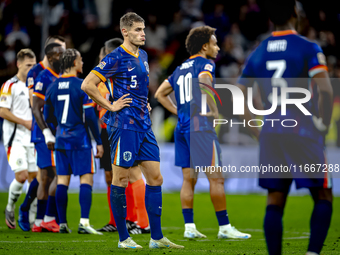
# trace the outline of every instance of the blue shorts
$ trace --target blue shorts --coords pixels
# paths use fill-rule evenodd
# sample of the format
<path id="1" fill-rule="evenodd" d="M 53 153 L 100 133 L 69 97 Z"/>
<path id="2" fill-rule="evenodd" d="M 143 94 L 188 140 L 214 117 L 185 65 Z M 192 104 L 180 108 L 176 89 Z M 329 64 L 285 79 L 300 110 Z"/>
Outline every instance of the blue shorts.
<path id="1" fill-rule="evenodd" d="M 181 133 L 176 131 L 174 135 L 175 145 L 175 165 L 184 168 L 189 168 L 213 166 L 222 166 L 221 154 L 221 150 L 216 133 L 213 131 L 201 131 L 186 133 Z"/>
<path id="2" fill-rule="evenodd" d="M 56 167 L 57 175 L 72 175 L 70 174 L 77 175 L 82 176 L 82 175 L 91 173 L 95 173 L 96 169 L 95 166 L 95 162 L 93 154 L 92 149 L 77 150 L 61 150 L 57 149 L 55 152 L 56 162 Z"/>
<path id="3" fill-rule="evenodd" d="M 117 128 L 111 126 L 107 126 L 107 131 L 108 133 L 111 151 L 111 163 L 117 166 L 128 168 L 133 166 L 137 163 L 143 161 L 155 161 L 160 162 L 160 157 L 159 148 L 156 140 L 152 130 L 148 132 L 140 132 Z"/>
<path id="4" fill-rule="evenodd" d="M 56 166 L 55 163 L 55 159 L 53 151 L 49 150 L 46 145 L 45 142 L 38 142 L 40 143 L 35 143 L 35 147 L 37 160 L 36 159 L 37 165 L 40 169 L 46 169 L 47 167 Z"/>
<path id="5" fill-rule="evenodd" d="M 260 135 L 260 165 L 265 166 L 281 166 L 279 165 L 290 167 L 291 171 L 283 174 L 281 172 L 277 173 L 269 173 L 261 174 L 259 181 L 259 185 L 263 188 L 288 193 L 293 180 L 295 181 L 297 189 L 302 188 L 332 188 L 332 181 L 330 173 L 321 171 L 312 173 L 311 171 L 307 172 L 304 171 L 300 172 L 300 165 L 306 165 L 309 167 L 313 164 L 326 164 L 326 159 L 323 145 L 313 140 L 293 134 L 276 134 L 268 133 Z M 295 165 L 296 172 L 294 169 Z"/>

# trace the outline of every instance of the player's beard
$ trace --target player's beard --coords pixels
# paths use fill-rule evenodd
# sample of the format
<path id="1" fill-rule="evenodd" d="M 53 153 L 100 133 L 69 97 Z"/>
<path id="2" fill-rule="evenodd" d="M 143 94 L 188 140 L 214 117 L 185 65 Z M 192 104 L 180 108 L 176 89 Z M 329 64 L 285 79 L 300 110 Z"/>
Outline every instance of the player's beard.
<path id="1" fill-rule="evenodd" d="M 54 61 L 52 64 L 54 71 L 59 74 L 61 70 L 59 69 L 61 69 L 61 65 L 60 61 Z"/>

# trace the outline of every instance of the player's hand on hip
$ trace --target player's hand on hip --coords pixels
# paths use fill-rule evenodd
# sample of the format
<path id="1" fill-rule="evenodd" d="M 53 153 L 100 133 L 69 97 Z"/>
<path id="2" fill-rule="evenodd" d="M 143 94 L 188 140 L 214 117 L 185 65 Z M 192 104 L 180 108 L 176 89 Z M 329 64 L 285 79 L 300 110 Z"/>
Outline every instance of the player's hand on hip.
<path id="1" fill-rule="evenodd" d="M 116 101 L 115 100 L 111 106 L 111 107 L 110 111 L 115 112 L 120 110 L 125 107 L 129 107 L 132 102 L 132 98 L 128 98 L 126 97 L 130 95 L 131 94 L 125 94 Z"/>
<path id="2" fill-rule="evenodd" d="M 214 112 L 210 111 L 205 114 L 200 113 L 201 116 L 211 117 L 215 117 L 213 118 L 217 119 L 219 118 L 219 113 L 218 112 Z"/>
<path id="3" fill-rule="evenodd" d="M 26 129 L 31 130 L 32 125 L 32 121 L 30 120 L 24 120 L 24 122 L 22 124 Z"/>
<path id="4" fill-rule="evenodd" d="M 55 149 L 54 145 L 55 147 L 55 143 L 51 142 L 48 142 L 47 145 L 48 149 L 52 151 L 56 150 Z"/>
<path id="5" fill-rule="evenodd" d="M 323 122 L 323 120 L 320 116 L 319 118 L 314 115 L 313 114 L 312 118 L 314 125 L 320 132 L 326 133 L 328 130 L 328 126 L 326 126 Z"/>
<path id="6" fill-rule="evenodd" d="M 95 157 L 96 158 L 102 158 L 104 151 L 103 145 L 97 145 L 96 147 L 97 151 Z"/>

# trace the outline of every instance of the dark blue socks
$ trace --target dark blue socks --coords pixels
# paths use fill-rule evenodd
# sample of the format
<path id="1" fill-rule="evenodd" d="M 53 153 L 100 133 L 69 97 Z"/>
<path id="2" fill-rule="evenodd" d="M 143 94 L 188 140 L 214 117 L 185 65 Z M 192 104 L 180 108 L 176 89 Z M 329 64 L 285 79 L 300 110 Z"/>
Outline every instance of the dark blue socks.
<path id="1" fill-rule="evenodd" d="M 49 196 L 47 202 L 47 204 L 46 215 L 51 217 L 55 217 L 57 216 L 57 212 L 56 201 L 55 196 Z"/>
<path id="2" fill-rule="evenodd" d="M 186 209 L 182 209 L 182 212 L 184 219 L 185 224 L 192 223 L 194 223 L 193 218 L 193 210 L 192 208 L 188 208 Z"/>
<path id="3" fill-rule="evenodd" d="M 308 247 L 308 251 L 313 252 L 319 254 L 322 248 L 324 241 L 325 241 L 330 224 L 332 212 L 332 203 L 327 200 L 319 200 L 319 201 L 315 203 L 314 208 L 310 222 L 310 226 L 311 230 L 309 246 Z"/>
<path id="4" fill-rule="evenodd" d="M 227 212 L 227 210 L 224 210 L 216 212 L 217 219 L 219 224 L 219 226 L 221 226 L 229 224 L 229 220 Z"/>
<path id="5" fill-rule="evenodd" d="M 38 200 L 37 207 L 37 214 L 36 219 L 41 220 L 43 220 L 46 210 L 47 204 L 47 200 Z"/>
<path id="6" fill-rule="evenodd" d="M 123 241 L 130 237 L 128 231 L 127 232 L 126 221 L 127 211 L 126 207 L 127 207 L 126 203 L 125 188 L 117 186 L 111 185 L 111 207 L 114 217 L 119 235 L 120 241 Z"/>
<path id="7" fill-rule="evenodd" d="M 59 223 L 67 223 L 66 217 L 66 213 L 68 197 L 67 192 L 69 187 L 58 183 L 55 196 L 59 218 Z"/>
<path id="8" fill-rule="evenodd" d="M 161 223 L 162 201 L 162 193 L 161 186 L 150 186 L 146 184 L 145 200 L 145 204 L 149 219 L 151 235 L 151 239 L 158 240 L 163 238 L 163 236 L 161 228 Z"/>
<path id="9" fill-rule="evenodd" d="M 79 199 L 79 203 L 81 208 L 81 218 L 88 219 L 92 202 L 92 186 L 88 184 L 81 184 L 80 187 Z"/>
<path id="10" fill-rule="evenodd" d="M 37 195 L 37 191 L 39 183 L 38 182 L 36 178 L 34 178 L 32 182 L 30 184 L 27 194 L 26 193 L 25 199 L 21 206 L 21 210 L 26 212 L 29 211 L 30 207 L 31 204 L 36 197 Z"/>
<path id="11" fill-rule="evenodd" d="M 264 228 L 266 241 L 269 255 L 274 255 L 281 254 L 282 236 L 283 228 L 282 221 L 283 213 L 283 209 L 280 207 L 276 205 L 268 205 L 266 209 L 266 213 L 264 221 Z"/>

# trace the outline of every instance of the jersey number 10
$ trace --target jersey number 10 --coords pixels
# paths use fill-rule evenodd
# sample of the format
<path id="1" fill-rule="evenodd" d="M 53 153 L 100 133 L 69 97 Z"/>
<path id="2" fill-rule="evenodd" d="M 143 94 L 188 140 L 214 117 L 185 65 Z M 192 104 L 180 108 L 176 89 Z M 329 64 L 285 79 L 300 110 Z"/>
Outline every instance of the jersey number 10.
<path id="1" fill-rule="evenodd" d="M 177 85 L 179 85 L 180 104 L 185 104 L 186 102 L 190 102 L 192 98 L 192 75 L 190 72 L 185 75 L 180 75 L 177 81 Z"/>

